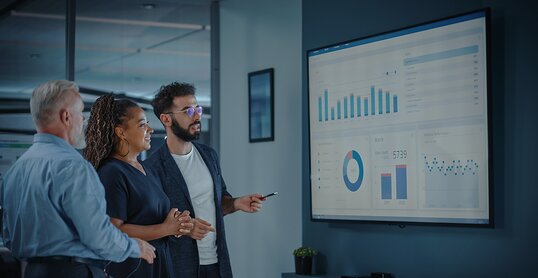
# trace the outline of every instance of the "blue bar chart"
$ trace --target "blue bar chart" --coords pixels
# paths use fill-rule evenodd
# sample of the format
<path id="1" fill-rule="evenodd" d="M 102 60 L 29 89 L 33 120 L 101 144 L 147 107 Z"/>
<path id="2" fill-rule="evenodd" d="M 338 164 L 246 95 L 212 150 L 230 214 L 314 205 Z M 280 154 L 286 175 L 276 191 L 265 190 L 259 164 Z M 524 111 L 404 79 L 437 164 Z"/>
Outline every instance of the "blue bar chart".
<path id="1" fill-rule="evenodd" d="M 359 96 L 357 96 L 357 117 L 359 118 L 361 115 L 361 97 Z"/>
<path id="2" fill-rule="evenodd" d="M 383 104 L 382 106 L 383 100 L 383 93 L 381 89 L 379 89 L 378 94 L 378 95 L 379 111 L 378 109 L 379 113 L 379 114 L 383 114 Z"/>
<path id="3" fill-rule="evenodd" d="M 389 114 L 390 112 L 390 93 L 388 92 L 385 93 L 386 97 L 386 114 Z M 321 107 L 320 110 L 321 112 Z"/>
<path id="4" fill-rule="evenodd" d="M 357 119 L 372 116 L 395 113 L 398 113 L 398 99 L 396 94 L 392 94 L 388 91 L 383 91 L 383 89 L 371 85 L 369 94 L 359 95 L 352 93 L 336 99 L 336 105 L 331 104 L 329 100 L 331 96 L 329 90 L 325 89 L 322 95 L 318 96 L 317 102 L 318 114 L 318 122 L 325 122 L 338 120 Z"/>
<path id="5" fill-rule="evenodd" d="M 371 115 L 375 115 L 375 88 L 373 85 L 371 88 L 371 99 L 370 97 L 371 103 Z"/>
<path id="6" fill-rule="evenodd" d="M 403 164 L 394 166 L 395 174 L 395 182 L 396 200 L 407 200 L 407 165 Z M 392 173 L 380 173 L 381 183 L 381 200 L 389 200 L 393 199 L 392 188 L 393 188 L 392 183 Z"/>
<path id="7" fill-rule="evenodd" d="M 397 194 L 396 198 L 400 200 L 403 199 L 407 199 L 407 166 L 405 165 L 396 165 L 396 194 Z"/>
<path id="8" fill-rule="evenodd" d="M 381 199 L 385 200 L 389 200 L 392 199 L 392 177 L 391 173 L 382 173 L 381 176 Z"/>
<path id="9" fill-rule="evenodd" d="M 322 100 L 321 96 L 319 97 L 318 98 L 318 121 L 321 122 L 322 122 L 322 114 L 323 116 L 322 109 Z"/>
<path id="10" fill-rule="evenodd" d="M 347 111 L 348 106 L 347 99 L 348 101 L 347 97 L 344 97 L 344 119 L 347 119 L 348 117 L 348 109 Z"/>
<path id="11" fill-rule="evenodd" d="M 325 121 L 328 121 L 329 117 L 328 113 L 329 109 L 328 100 L 328 92 L 326 89 L 324 92 L 325 114 Z M 333 115 L 332 120 L 334 120 L 334 116 Z M 334 112 L 331 113 L 334 114 Z"/>

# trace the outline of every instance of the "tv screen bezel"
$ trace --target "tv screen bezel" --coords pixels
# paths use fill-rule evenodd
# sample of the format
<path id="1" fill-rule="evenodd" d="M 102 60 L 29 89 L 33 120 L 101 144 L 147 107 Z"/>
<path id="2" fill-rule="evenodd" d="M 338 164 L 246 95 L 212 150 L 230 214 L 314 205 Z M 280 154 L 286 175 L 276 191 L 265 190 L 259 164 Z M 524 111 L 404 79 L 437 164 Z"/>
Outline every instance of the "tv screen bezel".
<path id="1" fill-rule="evenodd" d="M 339 42 L 310 49 L 305 51 L 306 73 L 307 88 L 306 93 L 306 108 L 308 125 L 307 129 L 308 161 L 308 168 L 310 220 L 313 222 L 321 222 L 366 223 L 396 225 L 401 227 L 406 225 L 429 226 L 479 227 L 488 228 L 494 228 L 494 207 L 493 164 L 492 127 L 492 102 L 491 59 L 492 55 L 491 48 L 491 9 L 489 7 L 480 9 L 449 16 L 399 28 L 383 32 Z M 486 83 L 487 126 L 488 157 L 487 161 L 488 177 L 488 207 L 489 211 L 487 223 L 442 222 L 410 221 L 397 221 L 378 219 L 373 220 L 365 219 L 346 219 L 324 218 L 313 218 L 312 195 L 311 141 L 310 96 L 310 89 L 309 58 L 311 53 L 317 51 L 348 43 L 355 42 L 389 34 L 435 23 L 479 13 L 483 13 L 485 20 L 485 32 L 486 36 L 485 40 L 486 48 Z"/>

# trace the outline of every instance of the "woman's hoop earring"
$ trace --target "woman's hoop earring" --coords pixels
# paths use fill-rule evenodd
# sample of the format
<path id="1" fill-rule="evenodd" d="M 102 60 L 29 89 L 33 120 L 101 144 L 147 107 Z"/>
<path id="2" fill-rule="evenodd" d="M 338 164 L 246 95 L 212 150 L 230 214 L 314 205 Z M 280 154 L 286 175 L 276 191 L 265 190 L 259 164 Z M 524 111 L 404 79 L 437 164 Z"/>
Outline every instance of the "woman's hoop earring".
<path id="1" fill-rule="evenodd" d="M 130 146 L 129 142 L 125 139 L 123 139 L 121 140 L 127 142 L 128 149 L 126 153 L 124 154 L 117 153 L 119 154 L 117 155 L 120 155 L 122 157 L 126 157 L 130 152 Z"/>

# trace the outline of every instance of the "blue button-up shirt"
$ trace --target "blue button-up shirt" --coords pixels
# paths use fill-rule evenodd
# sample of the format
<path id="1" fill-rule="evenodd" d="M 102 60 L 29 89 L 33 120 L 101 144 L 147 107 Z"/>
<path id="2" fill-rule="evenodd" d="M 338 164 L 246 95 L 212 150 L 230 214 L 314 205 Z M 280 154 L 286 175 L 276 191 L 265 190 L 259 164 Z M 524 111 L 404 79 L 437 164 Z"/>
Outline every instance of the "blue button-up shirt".
<path id="1" fill-rule="evenodd" d="M 105 191 L 94 168 L 70 145 L 64 140 L 51 134 L 39 133 L 34 136 L 34 144 L 22 155 L 5 175 L 0 193 L 0 203 L 3 209 L 3 234 L 5 243 L 15 256 L 22 259 L 31 257 L 61 255 L 105 260 L 122 261 L 129 257 L 139 257 L 140 251 L 137 243 L 112 225 L 106 213 Z"/>

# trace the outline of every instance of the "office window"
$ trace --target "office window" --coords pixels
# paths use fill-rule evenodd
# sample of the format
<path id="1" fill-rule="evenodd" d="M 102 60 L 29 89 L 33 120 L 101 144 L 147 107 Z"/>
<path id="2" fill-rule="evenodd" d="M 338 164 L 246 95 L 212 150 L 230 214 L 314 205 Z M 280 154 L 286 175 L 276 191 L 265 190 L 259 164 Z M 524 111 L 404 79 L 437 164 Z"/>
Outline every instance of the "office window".
<path id="1" fill-rule="evenodd" d="M 65 55 L 65 18 L 66 8 L 65 1 L 41 0 L 39 1 L 7 1 L 0 6 L 0 97 L 7 98 L 29 99 L 30 94 L 37 85 L 51 79 L 65 79 Z"/>
<path id="2" fill-rule="evenodd" d="M 75 59 L 75 80 L 81 87 L 104 92 L 112 92 L 149 101 L 161 86 L 176 81 L 193 83 L 197 89 L 197 100 L 206 108 L 204 114 L 210 111 L 210 1 L 199 1 L 186 3 L 182 1 L 149 1 L 144 3 L 129 1 L 77 0 L 77 17 Z M 203 132 L 202 139 L 208 137 L 209 118 L 207 113 L 202 122 Z"/>

